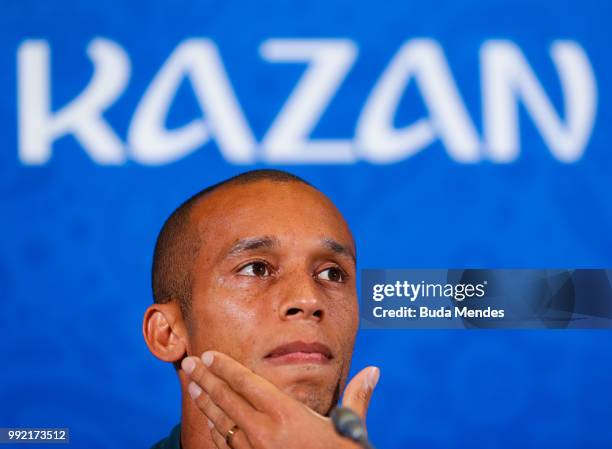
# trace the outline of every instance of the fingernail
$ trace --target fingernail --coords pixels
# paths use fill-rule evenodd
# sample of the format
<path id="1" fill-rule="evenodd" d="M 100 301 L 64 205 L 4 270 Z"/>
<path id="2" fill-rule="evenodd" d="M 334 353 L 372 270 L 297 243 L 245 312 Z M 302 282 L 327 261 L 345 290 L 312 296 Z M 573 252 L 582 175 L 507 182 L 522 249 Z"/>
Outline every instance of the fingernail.
<path id="1" fill-rule="evenodd" d="M 373 390 L 376 386 L 379 380 L 380 374 L 380 369 L 376 367 L 374 367 L 369 371 L 368 375 L 368 379 L 367 379 L 369 387 Z"/>
<path id="2" fill-rule="evenodd" d="M 213 352 L 208 351 L 203 354 L 201 358 L 203 363 L 208 367 L 212 364 L 214 357 L 212 353 Z"/>
<path id="3" fill-rule="evenodd" d="M 191 381 L 188 387 L 188 391 L 190 395 L 194 400 L 198 398 L 202 392 L 202 390 L 198 385 Z"/>
<path id="4" fill-rule="evenodd" d="M 182 365 L 181 363 L 182 368 L 187 374 L 191 374 L 195 368 L 195 362 L 192 358 L 188 357 L 184 359 L 183 358 Z"/>
<path id="5" fill-rule="evenodd" d="M 209 419 L 208 420 L 208 425 L 209 429 L 212 429 L 214 426 L 213 422 Z"/>

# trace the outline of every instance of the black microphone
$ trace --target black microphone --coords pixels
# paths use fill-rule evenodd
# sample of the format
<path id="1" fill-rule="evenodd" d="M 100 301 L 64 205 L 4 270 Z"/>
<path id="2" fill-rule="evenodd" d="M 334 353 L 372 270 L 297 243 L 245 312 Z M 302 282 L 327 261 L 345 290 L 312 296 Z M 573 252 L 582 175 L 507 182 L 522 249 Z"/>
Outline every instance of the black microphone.
<path id="1" fill-rule="evenodd" d="M 331 417 L 335 430 L 341 435 L 352 440 L 360 445 L 365 449 L 374 449 L 374 446 L 369 442 L 364 424 L 359 415 L 351 409 L 344 407 L 336 407 L 331 413 Z"/>

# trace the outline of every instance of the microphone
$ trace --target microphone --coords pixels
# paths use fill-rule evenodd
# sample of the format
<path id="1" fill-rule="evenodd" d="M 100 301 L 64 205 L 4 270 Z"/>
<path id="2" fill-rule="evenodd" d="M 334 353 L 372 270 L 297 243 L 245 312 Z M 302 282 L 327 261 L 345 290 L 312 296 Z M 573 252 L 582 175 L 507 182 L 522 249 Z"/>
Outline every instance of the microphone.
<path id="1" fill-rule="evenodd" d="M 365 449 L 374 449 L 374 446 L 369 442 L 364 424 L 359 415 L 352 410 L 346 407 L 336 407 L 331 413 L 331 419 L 337 433 L 357 443 Z"/>

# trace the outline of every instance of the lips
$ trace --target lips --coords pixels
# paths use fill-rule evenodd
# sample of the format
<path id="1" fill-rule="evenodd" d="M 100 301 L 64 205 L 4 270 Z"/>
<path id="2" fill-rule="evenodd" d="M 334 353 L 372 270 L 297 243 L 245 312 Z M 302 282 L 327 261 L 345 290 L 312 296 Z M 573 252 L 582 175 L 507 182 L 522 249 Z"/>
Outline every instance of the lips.
<path id="1" fill-rule="evenodd" d="M 281 345 L 273 349 L 264 359 L 274 364 L 292 364 L 309 363 L 322 364 L 327 363 L 334 357 L 329 347 L 319 342 L 308 343 L 300 341 L 296 341 Z"/>

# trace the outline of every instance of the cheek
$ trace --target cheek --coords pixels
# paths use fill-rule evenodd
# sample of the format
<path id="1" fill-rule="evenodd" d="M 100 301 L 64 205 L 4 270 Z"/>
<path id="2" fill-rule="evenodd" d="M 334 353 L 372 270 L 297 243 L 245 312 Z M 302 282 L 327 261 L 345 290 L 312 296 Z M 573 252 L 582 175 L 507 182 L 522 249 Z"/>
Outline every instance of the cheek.
<path id="1" fill-rule="evenodd" d="M 348 295 L 341 298 L 337 298 L 330 300 L 329 314 L 329 318 L 332 326 L 337 329 L 337 334 L 341 337 L 343 341 L 353 341 L 357 332 L 359 324 L 359 313 L 357 301 L 355 295 Z"/>
<path id="2" fill-rule="evenodd" d="M 356 300 L 353 301 L 344 303 L 336 309 L 333 318 L 332 326 L 334 327 L 338 342 L 342 352 L 342 362 L 345 376 L 348 372 L 352 357 L 355 341 L 359 326 L 359 314 Z"/>
<path id="3" fill-rule="evenodd" d="M 223 280 L 219 280 L 204 291 L 200 290 L 194 297 L 191 328 L 192 342 L 192 350 L 194 354 L 199 354 L 207 350 L 211 349 L 226 353 L 242 363 L 248 362 L 248 356 L 252 351 L 251 345 L 261 323 L 260 312 L 257 307 L 258 303 L 255 297 L 243 286 L 233 284 L 230 288 Z"/>
<path id="4" fill-rule="evenodd" d="M 324 332 L 337 349 L 337 361 L 343 370 L 347 370 L 351 360 L 356 336 L 358 328 L 358 323 L 359 315 L 356 301 L 354 296 L 344 294 L 328 298 L 327 317 L 323 325 Z"/>

